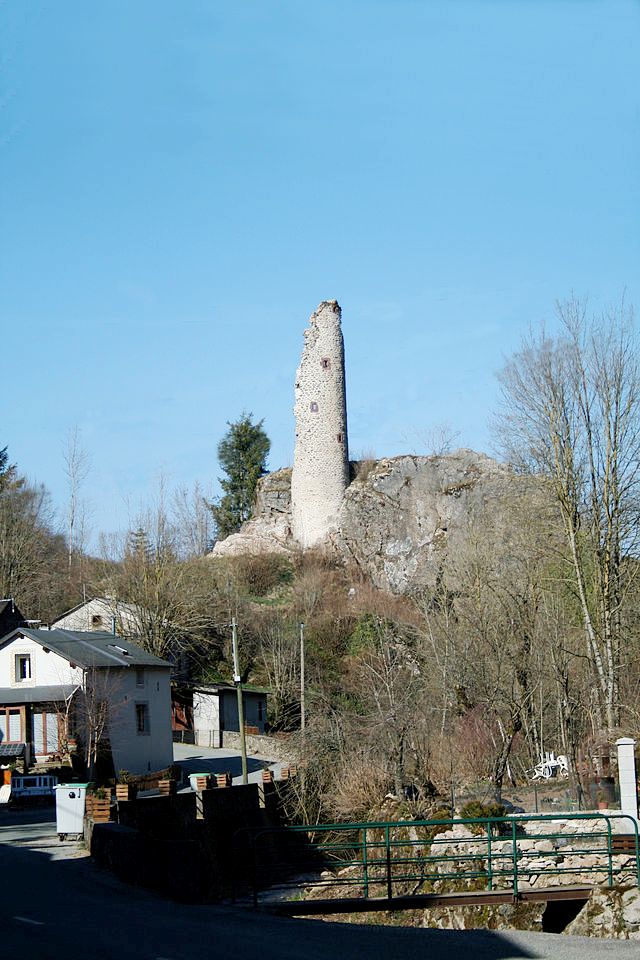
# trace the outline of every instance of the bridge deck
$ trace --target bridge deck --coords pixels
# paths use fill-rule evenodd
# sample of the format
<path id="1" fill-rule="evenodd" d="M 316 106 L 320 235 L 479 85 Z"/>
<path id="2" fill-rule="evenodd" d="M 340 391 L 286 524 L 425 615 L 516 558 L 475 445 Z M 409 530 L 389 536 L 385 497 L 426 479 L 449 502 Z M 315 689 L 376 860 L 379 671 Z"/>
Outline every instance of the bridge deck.
<path id="1" fill-rule="evenodd" d="M 336 913 L 367 912 L 390 910 L 394 911 L 441 906 L 455 907 L 469 905 L 502 904 L 517 902 L 543 902 L 559 900 L 589 900 L 593 886 L 571 886 L 567 885 L 540 889 L 530 888 L 520 889 L 516 897 L 512 890 L 477 891 L 419 894 L 411 896 L 358 898 L 314 899 L 282 902 L 262 905 L 262 909 L 282 916 L 306 916 Z"/>

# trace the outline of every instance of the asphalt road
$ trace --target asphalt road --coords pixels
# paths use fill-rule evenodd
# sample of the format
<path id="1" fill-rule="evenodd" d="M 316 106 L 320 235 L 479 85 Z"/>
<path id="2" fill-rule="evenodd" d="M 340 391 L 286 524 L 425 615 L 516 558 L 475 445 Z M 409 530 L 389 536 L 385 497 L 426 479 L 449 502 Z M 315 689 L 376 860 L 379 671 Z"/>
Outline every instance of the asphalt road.
<path id="1" fill-rule="evenodd" d="M 597 960 L 637 958 L 640 953 L 638 942 L 592 940 L 547 934 L 497 933 L 486 931 L 437 931 L 278 918 L 223 906 L 193 906 L 177 904 L 119 882 L 111 874 L 96 867 L 78 844 L 59 843 L 52 823 L 48 838 L 41 835 L 47 824 L 35 823 L 29 840 L 29 823 L 19 823 L 23 841 L 7 843 L 8 831 L 0 832 L 0 852 L 4 881 L 0 903 L 1 955 L 38 960 L 59 960 L 63 956 L 83 960 L 192 960 L 197 957 L 238 960 L 317 960 L 338 957 L 343 960 L 447 960 L 471 956 L 476 960 L 514 960 L 525 957 L 547 960 Z"/>
<path id="2" fill-rule="evenodd" d="M 203 772 L 213 774 L 230 772 L 234 784 L 242 782 L 242 766 L 239 751 L 223 748 L 210 748 L 185 744 L 174 743 L 174 762 L 181 766 L 186 775 Z M 248 778 L 249 782 L 260 782 L 262 778 L 262 770 L 267 766 L 277 771 L 280 765 L 272 761 L 249 755 L 247 762 Z"/>

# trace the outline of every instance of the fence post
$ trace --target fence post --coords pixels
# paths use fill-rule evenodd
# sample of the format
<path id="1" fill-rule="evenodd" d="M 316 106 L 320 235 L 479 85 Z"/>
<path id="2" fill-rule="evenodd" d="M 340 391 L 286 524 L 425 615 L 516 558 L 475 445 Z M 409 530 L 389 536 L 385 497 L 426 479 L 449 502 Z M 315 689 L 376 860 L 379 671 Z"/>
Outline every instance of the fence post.
<path id="1" fill-rule="evenodd" d="M 366 826 L 361 829 L 361 844 L 362 852 L 363 874 L 363 897 L 368 898 L 369 887 L 368 878 L 368 863 L 367 840 L 367 830 Z"/>
<path id="2" fill-rule="evenodd" d="M 489 892 L 493 889 L 492 858 L 492 837 L 491 824 L 489 819 L 487 819 L 487 863 L 488 885 Z"/>
<path id="3" fill-rule="evenodd" d="M 608 886 L 613 888 L 613 873 L 612 850 L 612 839 L 611 822 L 608 816 L 604 818 L 607 826 L 607 836 L 608 858 Z"/>
<path id="4" fill-rule="evenodd" d="M 257 835 L 251 835 L 252 859 L 252 875 L 253 897 L 253 905 L 256 909 L 258 905 L 258 895 L 257 872 L 257 856 L 256 845 Z"/>
<path id="5" fill-rule="evenodd" d="M 512 846 L 513 868 L 513 894 L 515 900 L 518 896 L 518 859 L 517 842 L 516 829 L 517 825 L 515 819 L 512 819 Z"/>
<path id="6" fill-rule="evenodd" d="M 390 828 L 388 824 L 385 827 L 386 858 L 387 876 L 387 891 L 388 899 L 391 900 L 393 895 L 392 890 L 391 867 L 390 831 Z"/>

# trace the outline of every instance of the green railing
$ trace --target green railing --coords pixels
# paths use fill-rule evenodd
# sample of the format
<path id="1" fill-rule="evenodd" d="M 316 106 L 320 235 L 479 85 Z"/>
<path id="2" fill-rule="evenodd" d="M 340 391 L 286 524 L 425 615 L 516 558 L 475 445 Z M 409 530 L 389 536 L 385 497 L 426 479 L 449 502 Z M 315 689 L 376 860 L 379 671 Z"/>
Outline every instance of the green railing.
<path id="1" fill-rule="evenodd" d="M 263 899 L 296 900 L 310 890 L 330 889 L 331 896 L 359 900 L 404 898 L 442 891 L 511 891 L 516 898 L 522 888 L 567 885 L 578 878 L 596 885 L 630 882 L 640 886 L 640 846 L 637 822 L 628 815 L 596 812 L 558 815 L 517 815 L 512 817 L 329 824 L 238 831 L 236 863 L 244 867 L 237 875 L 236 892 L 250 893 L 256 906 Z M 470 836 L 443 836 L 442 832 L 463 826 Z M 532 824 L 544 824 L 542 832 L 531 832 Z M 622 850 L 621 836 L 626 837 L 627 848 Z"/>

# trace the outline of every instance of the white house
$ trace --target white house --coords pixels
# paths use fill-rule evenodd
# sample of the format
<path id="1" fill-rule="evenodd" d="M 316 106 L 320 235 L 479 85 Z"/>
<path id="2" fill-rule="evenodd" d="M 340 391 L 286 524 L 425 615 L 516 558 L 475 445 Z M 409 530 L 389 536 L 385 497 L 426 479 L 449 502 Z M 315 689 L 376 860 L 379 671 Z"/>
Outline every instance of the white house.
<path id="1" fill-rule="evenodd" d="M 100 632 L 109 631 L 135 639 L 143 636 L 154 619 L 150 611 L 136 604 L 123 601 L 112 596 L 108 597 L 94 597 L 86 600 L 64 613 L 50 624 L 51 629 Z M 189 676 L 190 668 L 188 657 L 184 652 L 180 640 L 181 631 L 175 628 L 175 643 L 169 643 L 167 652 L 172 668 L 174 678 L 185 679 Z M 169 621 L 163 620 L 165 626 L 169 625 Z"/>
<path id="2" fill-rule="evenodd" d="M 125 635 L 135 635 L 140 632 L 141 612 L 136 605 L 124 602 L 111 597 L 95 597 L 82 602 L 72 609 L 67 611 L 49 625 L 54 629 L 100 632 L 107 631 L 115 632 Z"/>
<path id="3" fill-rule="evenodd" d="M 212 747 L 225 747 L 225 732 L 234 734 L 240 731 L 236 687 L 229 683 L 218 683 L 194 687 L 192 692 L 194 741 L 196 745 Z M 268 691 L 264 688 L 244 685 L 242 692 L 245 733 L 260 735 L 265 733 Z"/>
<path id="4" fill-rule="evenodd" d="M 170 664 L 150 654 L 129 640 L 107 632 L 35 629 L 18 627 L 0 639 L 0 758 L 24 755 L 27 764 L 51 758 L 59 753 L 62 739 L 77 739 L 86 745 L 88 738 L 97 735 L 102 724 L 110 746 L 115 771 L 122 769 L 138 774 L 166 768 L 172 761 Z"/>

